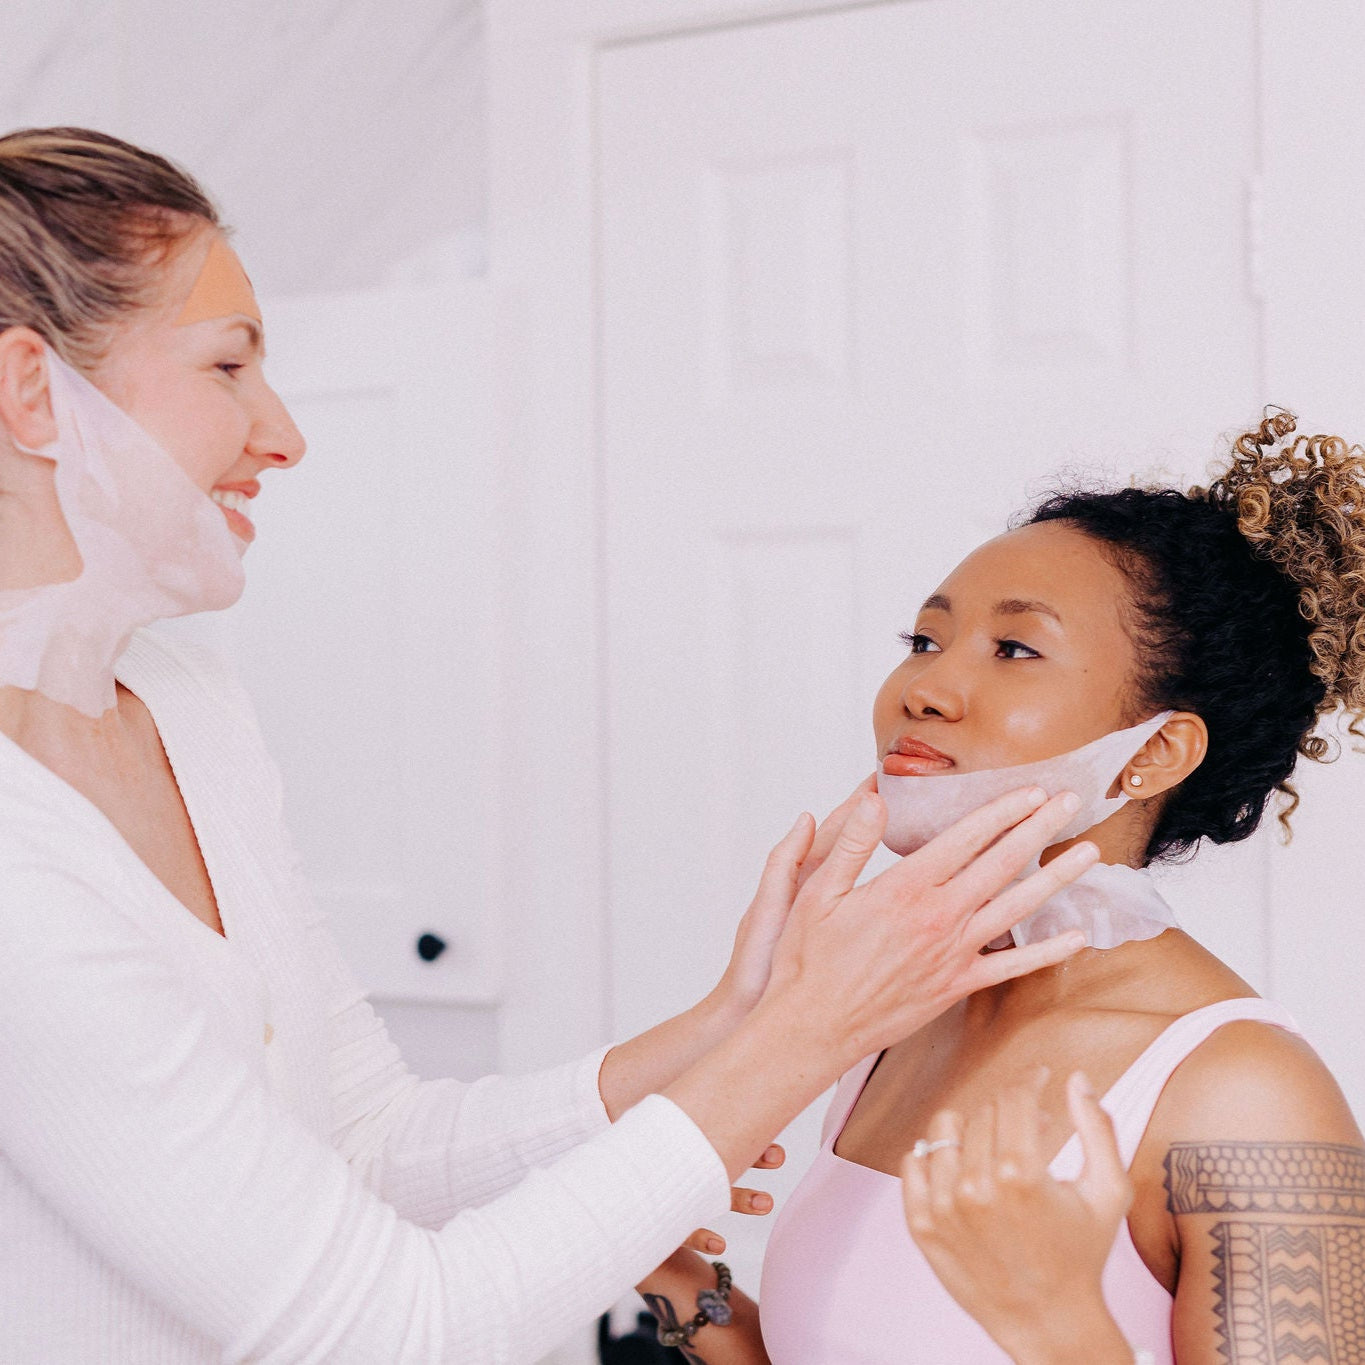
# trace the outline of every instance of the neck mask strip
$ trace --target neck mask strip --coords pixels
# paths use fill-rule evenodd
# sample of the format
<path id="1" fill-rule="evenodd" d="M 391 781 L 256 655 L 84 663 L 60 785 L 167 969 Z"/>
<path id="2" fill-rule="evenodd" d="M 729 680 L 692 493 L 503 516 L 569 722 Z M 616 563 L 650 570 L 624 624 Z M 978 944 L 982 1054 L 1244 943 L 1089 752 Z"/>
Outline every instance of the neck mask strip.
<path id="1" fill-rule="evenodd" d="M 155 620 L 227 607 L 237 600 L 245 583 L 240 557 L 245 547 L 230 531 L 220 509 L 199 489 L 165 450 L 127 414 L 49 349 L 46 358 L 56 438 L 42 449 L 18 448 L 52 461 L 58 502 L 82 562 L 82 571 L 73 581 L 0 592 L 0 684 L 33 691 L 96 718 L 116 703 L 114 667 L 134 630 Z"/>
<path id="2" fill-rule="evenodd" d="M 1037 784 L 1051 795 L 1070 789 L 1082 800 L 1075 818 L 1055 837 L 1058 843 L 1081 835 L 1127 804 L 1125 792 L 1111 798 L 1108 794 L 1125 765 L 1173 714 L 1169 710 L 1135 726 L 1105 735 L 1076 750 L 1033 763 L 955 774 L 909 777 L 878 773 L 878 789 L 886 805 L 888 817 L 883 843 L 899 855 L 916 851 L 964 815 L 1013 790 Z M 1020 946 L 1076 926 L 1085 930 L 1091 947 L 1112 947 L 1128 940 L 1150 938 L 1175 923 L 1172 912 L 1156 891 L 1148 874 L 1109 865 L 1097 865 L 1016 927 L 1012 938 Z"/>

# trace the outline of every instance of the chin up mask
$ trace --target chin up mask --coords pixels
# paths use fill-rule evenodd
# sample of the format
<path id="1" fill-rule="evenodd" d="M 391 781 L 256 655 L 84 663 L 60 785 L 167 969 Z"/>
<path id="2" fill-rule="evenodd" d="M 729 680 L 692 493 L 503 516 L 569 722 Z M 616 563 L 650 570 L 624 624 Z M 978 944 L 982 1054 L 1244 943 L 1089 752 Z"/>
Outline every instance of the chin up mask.
<path id="1" fill-rule="evenodd" d="M 1108 794 L 1127 763 L 1173 714 L 1168 711 L 1132 727 L 1110 733 L 1076 750 L 1032 763 L 954 774 L 919 776 L 877 775 L 878 789 L 887 807 L 887 823 L 882 842 L 901 856 L 916 851 L 968 813 L 1020 787 L 1039 786 L 1051 796 L 1070 790 L 1081 799 L 1076 816 L 1054 837 L 1057 844 L 1080 836 L 1123 807 L 1130 798 L 1122 791 L 1112 798 Z M 1107 948 L 1129 940 L 1151 938 L 1175 923 L 1172 911 L 1153 886 L 1150 874 L 1127 867 L 1098 864 L 1013 929 L 1016 946 L 1050 937 L 1072 927 L 1085 930 L 1089 946 Z"/>
<path id="2" fill-rule="evenodd" d="M 0 592 L 0 685 L 35 691 L 96 718 L 115 704 L 114 665 L 135 629 L 159 619 L 224 608 L 236 601 L 245 585 L 240 556 L 245 547 L 230 531 L 221 511 L 148 433 L 102 392 L 48 349 L 46 359 L 56 438 L 42 449 L 18 448 L 53 462 L 57 501 L 81 559 L 81 574 L 67 582 Z"/>

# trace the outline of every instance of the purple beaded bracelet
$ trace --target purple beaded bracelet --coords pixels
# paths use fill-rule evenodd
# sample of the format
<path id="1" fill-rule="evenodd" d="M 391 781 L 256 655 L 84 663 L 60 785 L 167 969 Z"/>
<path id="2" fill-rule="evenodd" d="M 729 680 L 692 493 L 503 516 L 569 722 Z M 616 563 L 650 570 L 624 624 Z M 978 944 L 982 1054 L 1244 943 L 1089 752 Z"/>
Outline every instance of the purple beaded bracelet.
<path id="1" fill-rule="evenodd" d="M 725 1327 L 731 1323 L 733 1315 L 728 1300 L 732 1285 L 731 1270 L 722 1262 L 715 1262 L 714 1267 L 717 1277 L 717 1289 L 700 1291 L 697 1296 L 698 1311 L 694 1317 L 683 1323 L 667 1325 L 660 1321 L 657 1337 L 660 1344 L 669 1347 L 686 1347 L 698 1331 L 708 1324 Z"/>

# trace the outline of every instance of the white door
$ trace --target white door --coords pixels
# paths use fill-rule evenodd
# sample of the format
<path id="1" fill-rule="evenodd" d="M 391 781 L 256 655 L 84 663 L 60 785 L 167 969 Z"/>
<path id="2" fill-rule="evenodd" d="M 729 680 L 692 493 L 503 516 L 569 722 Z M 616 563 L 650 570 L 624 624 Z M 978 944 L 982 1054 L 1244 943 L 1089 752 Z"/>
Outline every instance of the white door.
<path id="1" fill-rule="evenodd" d="M 894 637 L 941 575 L 1028 499 L 1037 478 L 1077 462 L 1106 464 L 1123 477 L 1161 462 L 1180 480 L 1201 473 L 1218 435 L 1258 410 L 1258 315 L 1244 276 L 1245 197 L 1254 149 L 1251 3 L 1048 6 L 1045 23 L 1032 8 L 965 0 L 918 0 L 621 45 L 602 52 L 598 73 L 599 182 L 612 1034 L 621 1037 L 692 1001 L 714 981 L 767 849 L 802 808 L 825 810 L 873 766 L 870 699 L 901 650 Z M 1263 852 L 1229 852 L 1176 889 L 1194 929 L 1253 976 L 1264 968 Z M 748 1284 L 762 1234 L 730 1225 Z M 809 1118 L 793 1141 L 810 1143 Z"/>
<path id="2" fill-rule="evenodd" d="M 469 1006 L 463 1017 L 394 1010 L 419 1067 L 462 1072 L 478 1059 L 494 1067 L 493 1012 L 501 987 L 500 857 L 496 815 L 503 788 L 496 739 L 500 704 L 496 469 L 488 454 L 488 335 L 485 293 L 477 280 L 266 302 L 271 351 L 266 370 L 309 441 L 309 453 L 287 476 L 264 477 L 245 596 L 233 610 L 173 627 L 209 637 L 234 657 L 285 783 L 288 816 L 305 873 L 363 986 L 387 1006 L 434 1004 Z"/>

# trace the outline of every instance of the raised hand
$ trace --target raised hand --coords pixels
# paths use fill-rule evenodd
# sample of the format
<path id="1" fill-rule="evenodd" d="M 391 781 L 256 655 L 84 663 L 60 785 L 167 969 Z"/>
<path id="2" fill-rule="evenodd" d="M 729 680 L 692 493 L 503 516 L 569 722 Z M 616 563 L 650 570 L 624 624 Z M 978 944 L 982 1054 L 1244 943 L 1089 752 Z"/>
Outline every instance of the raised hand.
<path id="1" fill-rule="evenodd" d="M 731 958 L 715 994 L 725 1008 L 737 1015 L 745 1014 L 761 997 L 769 979 L 773 950 L 782 932 L 796 895 L 830 853 L 851 812 L 864 794 L 875 790 L 875 773 L 870 775 L 817 826 L 811 816 L 804 813 L 768 856 L 757 891 L 739 925 Z"/>
<path id="2" fill-rule="evenodd" d="M 861 886 L 856 880 L 880 841 L 886 810 L 875 793 L 859 794 L 822 863 L 796 895 L 773 952 L 772 972 L 759 1004 L 715 1048 L 663 1090 L 703 1129 L 733 1177 L 745 1169 L 781 1129 L 841 1073 L 864 1056 L 908 1036 L 957 1001 L 978 989 L 1060 962 L 1085 944 L 1078 931 L 1011 951 L 983 954 L 981 950 L 1093 864 L 1098 850 L 1083 841 L 1022 880 L 1014 882 L 1074 816 L 1075 797 L 1065 793 L 1049 801 L 1042 789 L 1025 789 L 1004 796 L 967 816 L 922 848 Z"/>
<path id="3" fill-rule="evenodd" d="M 1039 1096 L 1048 1076 L 1045 1067 L 1030 1082 L 1011 1088 L 967 1118 L 947 1109 L 931 1119 L 920 1155 L 907 1154 L 902 1166 L 903 1195 L 910 1233 L 949 1293 L 1017 1361 L 1074 1359 L 1131 1361 L 1132 1355 L 1102 1301 L 1101 1272 L 1134 1193 L 1116 1145 L 1112 1122 L 1098 1103 L 1083 1072 L 1073 1073 L 1067 1085 L 1068 1110 L 1081 1139 L 1085 1168 L 1074 1183 L 1054 1180 L 1042 1152 Z"/>
<path id="4" fill-rule="evenodd" d="M 983 955 L 980 951 L 1093 864 L 1099 854 L 1093 844 L 1079 843 L 1026 878 L 1010 886 L 1076 811 L 1076 797 L 1067 792 L 1050 799 L 1037 788 L 1010 793 L 966 816 L 926 845 L 860 887 L 856 881 L 879 842 L 885 821 L 885 806 L 874 792 L 860 794 L 823 861 L 798 894 L 776 947 L 767 998 L 808 998 L 812 1019 L 825 1020 L 835 999 L 843 1005 L 832 1020 L 846 1044 L 845 1065 L 904 1038 L 970 993 L 1061 961 L 1084 944 L 1076 932 L 1006 952 Z"/>

